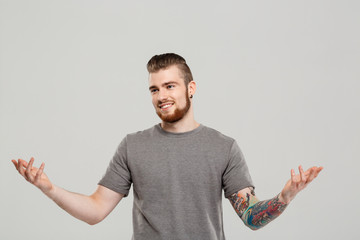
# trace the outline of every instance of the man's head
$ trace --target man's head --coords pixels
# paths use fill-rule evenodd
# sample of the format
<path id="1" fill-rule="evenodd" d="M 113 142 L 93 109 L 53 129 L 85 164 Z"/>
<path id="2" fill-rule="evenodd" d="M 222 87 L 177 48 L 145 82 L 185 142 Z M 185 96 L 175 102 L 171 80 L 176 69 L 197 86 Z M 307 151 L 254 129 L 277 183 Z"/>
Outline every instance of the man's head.
<path id="1" fill-rule="evenodd" d="M 149 72 L 149 89 L 151 93 L 153 104 L 157 114 L 164 122 L 171 123 L 177 122 L 187 116 L 190 108 L 191 108 L 191 103 L 190 99 L 195 92 L 196 86 L 193 80 L 190 69 L 186 63 L 185 59 L 178 55 L 171 53 L 166 53 L 168 54 L 156 55 L 150 59 L 147 65 L 147 68 Z"/>
<path id="2" fill-rule="evenodd" d="M 182 77 L 184 81 L 186 87 L 192 80 L 193 82 L 193 77 L 191 71 L 184 58 L 174 53 L 164 53 L 166 54 L 156 55 L 151 58 L 147 64 L 147 69 L 149 73 L 149 74 L 158 72 L 159 70 L 163 70 L 171 66 L 177 66 L 181 73 Z"/>

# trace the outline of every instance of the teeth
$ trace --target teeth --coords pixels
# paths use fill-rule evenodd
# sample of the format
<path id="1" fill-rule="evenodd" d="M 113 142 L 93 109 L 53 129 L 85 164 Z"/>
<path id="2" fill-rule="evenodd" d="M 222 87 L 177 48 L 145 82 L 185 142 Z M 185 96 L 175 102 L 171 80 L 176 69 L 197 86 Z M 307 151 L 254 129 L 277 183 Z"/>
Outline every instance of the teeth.
<path id="1" fill-rule="evenodd" d="M 172 105 L 173 104 L 166 104 L 166 105 L 159 107 L 162 108 L 166 108 Z"/>

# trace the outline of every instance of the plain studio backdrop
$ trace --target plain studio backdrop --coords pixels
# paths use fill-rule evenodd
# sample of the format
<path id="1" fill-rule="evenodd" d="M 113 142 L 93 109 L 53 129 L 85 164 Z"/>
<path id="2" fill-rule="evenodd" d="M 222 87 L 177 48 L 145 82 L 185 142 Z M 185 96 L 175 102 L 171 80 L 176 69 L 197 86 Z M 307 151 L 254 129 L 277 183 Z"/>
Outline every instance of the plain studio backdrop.
<path id="1" fill-rule="evenodd" d="M 359 195 L 360 125 L 360 26 L 360 1 L 284 1 L 132 1 L 27 1 L 1 0 L 0 5 L 0 198 L 0 240 L 23 239 L 130 239 L 132 235 L 132 191 L 103 222 L 92 227 L 70 216 L 19 175 L 11 164 L 11 159 L 35 157 L 35 166 L 46 163 L 45 172 L 54 183 L 68 190 L 88 194 L 94 191 L 119 143 L 126 134 L 148 128 L 160 122 L 152 106 L 148 86 L 148 75 L 145 66 L 150 57 L 158 53 L 174 52 L 184 56 L 191 68 L 198 88 L 194 98 L 196 120 L 236 139 L 245 155 L 260 200 L 269 199 L 279 193 L 290 176 L 290 169 L 302 164 L 306 169 L 314 165 L 324 166 L 324 170 L 314 182 L 301 192 L 280 217 L 261 230 L 253 232 L 244 226 L 227 199 L 223 199 L 225 236 L 229 239 L 358 239 Z"/>

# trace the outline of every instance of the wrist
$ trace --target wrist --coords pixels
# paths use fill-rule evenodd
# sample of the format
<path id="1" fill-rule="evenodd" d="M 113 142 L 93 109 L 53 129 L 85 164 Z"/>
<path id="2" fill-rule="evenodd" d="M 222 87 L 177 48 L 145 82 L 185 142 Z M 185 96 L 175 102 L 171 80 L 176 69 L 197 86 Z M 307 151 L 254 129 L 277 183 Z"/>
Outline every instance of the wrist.
<path id="1" fill-rule="evenodd" d="M 56 186 L 52 184 L 50 188 L 45 190 L 43 190 L 41 189 L 42 192 L 51 199 L 55 200 L 54 199 L 56 194 L 56 188 L 57 188 Z"/>
<path id="2" fill-rule="evenodd" d="M 289 204 L 291 201 L 291 199 L 284 196 L 282 192 L 281 192 L 278 197 L 279 201 L 285 204 Z"/>

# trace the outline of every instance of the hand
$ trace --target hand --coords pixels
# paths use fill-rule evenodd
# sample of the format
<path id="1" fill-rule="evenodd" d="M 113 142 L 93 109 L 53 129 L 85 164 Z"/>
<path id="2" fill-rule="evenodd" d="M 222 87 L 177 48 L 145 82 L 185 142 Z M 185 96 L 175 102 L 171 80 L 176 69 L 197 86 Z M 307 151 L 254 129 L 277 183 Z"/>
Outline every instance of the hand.
<path id="1" fill-rule="evenodd" d="M 302 190 L 314 179 L 315 179 L 320 172 L 323 168 L 324 167 L 315 167 L 309 168 L 305 173 L 303 170 L 302 166 L 299 166 L 299 173 L 301 174 L 295 175 L 294 169 L 291 169 L 291 178 L 286 184 L 281 193 L 280 192 L 279 200 L 284 202 L 288 204 L 291 200 L 295 198 L 296 194 Z"/>
<path id="2" fill-rule="evenodd" d="M 53 188 L 52 184 L 44 172 L 43 172 L 45 165 L 46 164 L 42 163 L 39 169 L 35 167 L 33 167 L 34 159 L 35 158 L 31 158 L 29 162 L 29 163 L 22 159 L 18 159 L 18 160 L 19 161 L 13 160 L 12 161 L 15 167 L 18 171 L 27 181 L 31 183 L 37 187 L 46 194 L 50 192 Z"/>

